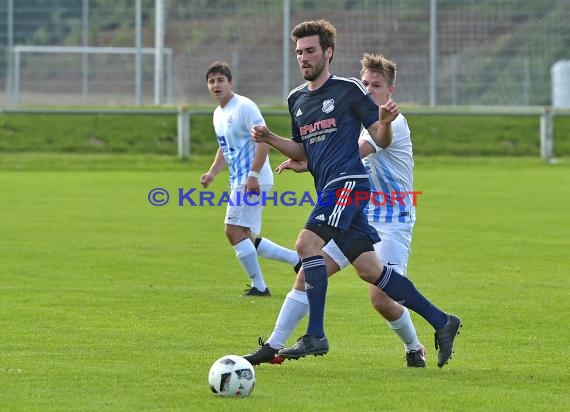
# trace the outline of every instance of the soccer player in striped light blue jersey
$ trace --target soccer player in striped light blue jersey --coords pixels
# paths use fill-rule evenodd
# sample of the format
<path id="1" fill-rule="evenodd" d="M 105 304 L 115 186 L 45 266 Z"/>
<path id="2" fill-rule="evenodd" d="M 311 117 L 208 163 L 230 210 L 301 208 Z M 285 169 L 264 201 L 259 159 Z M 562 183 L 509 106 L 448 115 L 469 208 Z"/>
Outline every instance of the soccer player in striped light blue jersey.
<path id="1" fill-rule="evenodd" d="M 213 124 L 219 146 L 210 169 L 199 178 L 202 185 L 205 189 L 212 183 L 216 175 L 227 165 L 229 170 L 229 185 L 231 192 L 225 216 L 225 233 L 235 252 L 237 258 L 245 270 L 251 282 L 251 287 L 245 291 L 245 296 L 270 296 L 270 292 L 265 282 L 258 260 L 258 256 L 285 262 L 295 266 L 299 264 L 299 257 L 296 252 L 279 245 L 266 238 L 256 237 L 261 230 L 263 203 L 260 199 L 261 193 L 270 191 L 273 184 L 273 176 L 268 156 L 269 147 L 265 144 L 253 142 L 250 137 L 250 129 L 256 125 L 265 125 L 264 119 L 258 107 L 251 99 L 233 92 L 231 68 L 224 62 L 215 62 L 207 69 L 206 76 L 208 89 L 213 98 L 219 103 L 213 114 Z M 250 194 L 246 202 L 244 195 L 249 193 L 257 193 L 257 195 Z"/>
<path id="2" fill-rule="evenodd" d="M 415 200 L 413 193 L 413 172 L 414 164 L 410 129 L 404 116 L 400 113 L 391 123 L 392 138 L 389 146 L 383 149 L 376 144 L 366 129 L 362 129 L 359 141 L 360 154 L 370 176 L 372 198 L 377 193 L 385 193 L 385 197 L 378 197 L 369 202 L 365 211 L 369 224 L 375 228 L 381 239 L 380 243 L 375 244 L 376 253 L 386 265 L 407 276 L 408 261 L 411 251 L 412 232 L 416 218 L 415 213 Z M 419 341 L 408 309 L 395 302 L 377 288 L 371 285 L 370 296 L 373 306 L 387 321 L 388 325 L 403 341 L 406 354 L 406 359 L 408 367 L 425 367 L 425 348 Z M 361 79 L 377 106 L 388 103 L 395 91 L 396 64 L 380 55 L 364 54 L 361 64 Z M 335 260 L 333 250 L 334 242 L 330 242 L 324 249 L 335 261 L 341 269 L 349 264 L 346 260 Z"/>
<path id="3" fill-rule="evenodd" d="M 324 199 L 335 198 L 334 202 L 326 202 L 315 206 L 297 240 L 296 249 L 302 260 L 305 288 L 309 305 L 309 320 L 306 333 L 293 346 L 280 349 L 278 354 L 285 358 L 296 359 L 309 355 L 322 355 L 328 353 L 329 345 L 324 330 L 324 311 L 328 279 L 327 264 L 321 248 L 332 239 L 347 260 L 351 263 L 361 278 L 384 292 L 395 301 L 401 302 L 425 318 L 435 329 L 439 366 L 446 364 L 453 352 L 453 343 L 461 323 L 458 317 L 441 311 L 422 295 L 408 279 L 390 267 L 381 264 L 374 250 L 374 244 L 380 240 L 375 229 L 369 225 L 364 210 L 367 204 L 359 195 L 371 189 L 367 171 L 360 160 L 358 143 L 361 123 L 367 129 L 376 145 L 383 149 L 391 144 L 391 124 L 399 114 L 398 106 L 391 100 L 380 107 L 376 106 L 366 90 L 358 80 L 339 77 L 329 74 L 329 66 L 334 54 L 336 35 L 336 28 L 326 20 L 302 22 L 293 29 L 291 36 L 296 45 L 297 60 L 306 83 L 289 93 L 288 102 L 292 123 L 292 140 L 277 136 L 264 126 L 255 126 L 251 133 L 254 140 L 268 144 L 295 161 L 306 161 L 308 170 L 313 176 L 316 189 Z"/>

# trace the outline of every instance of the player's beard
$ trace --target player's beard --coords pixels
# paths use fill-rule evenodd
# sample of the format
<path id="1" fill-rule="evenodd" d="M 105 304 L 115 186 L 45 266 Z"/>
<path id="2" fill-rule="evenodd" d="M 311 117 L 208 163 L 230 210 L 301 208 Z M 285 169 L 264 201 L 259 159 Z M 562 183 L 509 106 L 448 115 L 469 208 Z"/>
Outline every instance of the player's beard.
<path id="1" fill-rule="evenodd" d="M 309 72 L 303 72 L 303 78 L 308 81 L 313 81 L 317 79 L 320 76 L 324 69 L 325 65 L 325 57 L 323 54 L 323 58 L 317 62 Z"/>

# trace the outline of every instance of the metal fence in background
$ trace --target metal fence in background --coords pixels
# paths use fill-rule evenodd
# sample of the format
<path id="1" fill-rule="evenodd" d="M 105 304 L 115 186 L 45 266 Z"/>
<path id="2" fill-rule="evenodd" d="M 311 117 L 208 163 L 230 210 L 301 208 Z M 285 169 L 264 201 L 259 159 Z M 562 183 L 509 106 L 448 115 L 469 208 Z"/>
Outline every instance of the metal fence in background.
<path id="1" fill-rule="evenodd" d="M 334 23 L 338 31 L 337 48 L 331 68 L 335 74 L 358 77 L 362 52 L 381 53 L 399 63 L 397 100 L 402 103 L 422 105 L 550 105 L 552 101 L 551 67 L 557 62 L 570 59 L 570 0 L 487 0 L 483 1 L 467 0 L 178 0 L 0 0 L 0 105 L 129 105 L 167 103 L 211 104 L 204 78 L 205 69 L 213 60 L 226 60 L 232 65 L 235 89 L 263 105 L 282 104 L 288 90 L 301 82 L 289 33 L 293 26 L 303 20 L 325 18 Z"/>

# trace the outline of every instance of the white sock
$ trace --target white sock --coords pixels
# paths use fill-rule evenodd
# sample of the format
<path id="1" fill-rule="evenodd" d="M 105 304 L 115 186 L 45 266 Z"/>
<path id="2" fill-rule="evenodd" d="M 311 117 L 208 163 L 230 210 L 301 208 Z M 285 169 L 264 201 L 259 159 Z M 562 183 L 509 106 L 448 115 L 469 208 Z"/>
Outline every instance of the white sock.
<path id="1" fill-rule="evenodd" d="M 264 258 L 276 260 L 288 263 L 293 266 L 297 264 L 300 259 L 296 251 L 288 249 L 275 243 L 270 240 L 266 238 L 259 238 L 259 242 L 257 246 L 257 251 L 258 255 Z"/>
<path id="2" fill-rule="evenodd" d="M 406 352 L 413 351 L 420 349 L 421 345 L 417 337 L 417 334 L 414 326 L 408 309 L 404 307 L 404 312 L 400 318 L 394 321 L 387 321 L 389 326 L 400 338 L 404 344 Z"/>
<path id="3" fill-rule="evenodd" d="M 306 292 L 292 289 L 287 295 L 283 303 L 272 333 L 267 342 L 273 349 L 280 349 L 284 347 L 287 340 L 301 321 L 307 314 L 309 310 L 309 304 Z"/>
<path id="4" fill-rule="evenodd" d="M 249 238 L 247 238 L 233 246 L 237 258 L 240 262 L 251 280 L 251 285 L 261 291 L 265 291 L 267 287 L 264 280 L 259 263 L 257 253 L 255 247 Z"/>

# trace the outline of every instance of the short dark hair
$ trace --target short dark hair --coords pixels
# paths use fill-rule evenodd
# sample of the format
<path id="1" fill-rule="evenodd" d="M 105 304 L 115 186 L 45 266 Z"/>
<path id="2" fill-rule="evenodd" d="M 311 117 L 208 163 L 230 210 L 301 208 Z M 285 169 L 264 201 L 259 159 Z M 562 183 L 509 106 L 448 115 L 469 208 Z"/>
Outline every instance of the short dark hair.
<path id="1" fill-rule="evenodd" d="M 336 40 L 336 29 L 333 24 L 326 20 L 322 19 L 314 21 L 306 21 L 301 23 L 294 27 L 291 33 L 291 39 L 295 42 L 301 38 L 317 35 L 319 36 L 319 42 L 323 51 L 330 47 L 334 53 Z M 332 55 L 328 62 L 332 61 L 333 56 Z"/>
<path id="2" fill-rule="evenodd" d="M 209 76 L 214 73 L 218 73 L 226 77 L 230 83 L 232 80 L 232 76 L 230 67 L 228 63 L 221 61 L 216 61 L 210 65 L 206 72 L 206 80 L 208 80 Z"/>

